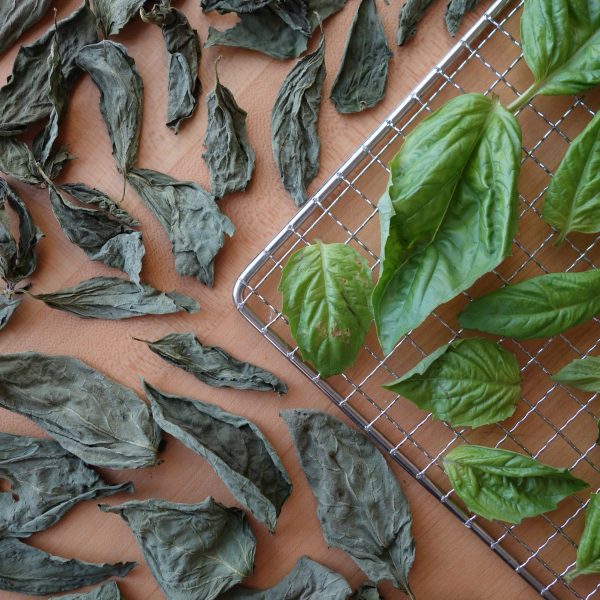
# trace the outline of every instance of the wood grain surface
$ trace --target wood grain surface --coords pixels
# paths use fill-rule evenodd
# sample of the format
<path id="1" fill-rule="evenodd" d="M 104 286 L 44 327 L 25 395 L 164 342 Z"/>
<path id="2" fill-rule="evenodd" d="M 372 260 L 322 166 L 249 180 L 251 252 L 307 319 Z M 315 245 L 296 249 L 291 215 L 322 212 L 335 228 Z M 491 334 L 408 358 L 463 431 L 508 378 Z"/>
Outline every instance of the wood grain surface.
<path id="1" fill-rule="evenodd" d="M 150 317 L 118 322 L 82 320 L 26 298 L 0 337 L 0 352 L 34 351 L 73 355 L 141 394 L 141 377 L 168 392 L 206 400 L 255 420 L 276 448 L 292 478 L 295 490 L 282 511 L 275 536 L 251 518 L 258 542 L 255 573 L 246 583 L 258 587 L 272 586 L 290 570 L 300 556 L 306 555 L 342 573 L 355 587 L 365 578 L 345 553 L 325 546 L 315 512 L 315 503 L 299 466 L 279 411 L 284 408 L 309 407 L 339 413 L 300 373 L 250 327 L 232 306 L 231 289 L 240 272 L 297 210 L 279 182 L 270 147 L 270 114 L 278 89 L 294 61 L 279 62 L 253 52 L 224 48 L 203 49 L 201 75 L 203 90 L 198 111 L 176 137 L 166 126 L 166 56 L 159 28 L 134 22 L 115 38 L 127 46 L 145 83 L 143 127 L 138 165 L 209 186 L 209 176 L 201 158 L 206 120 L 205 94 L 213 85 L 213 62 L 221 54 L 220 78 L 248 113 L 249 136 L 257 155 L 256 173 L 246 193 L 226 197 L 220 204 L 238 229 L 216 260 L 216 286 L 212 289 L 176 275 L 168 240 L 162 228 L 132 190 L 128 188 L 123 206 L 141 221 L 147 251 L 142 279 L 163 290 L 175 289 L 198 299 L 203 309 L 196 315 Z M 533 600 L 538 595 L 517 575 L 399 467 L 392 465 L 413 507 L 417 557 L 409 580 L 419 600 Z M 393 43 L 400 1 L 377 2 L 393 52 L 386 99 L 374 109 L 355 116 L 338 116 L 328 97 L 358 0 L 350 0 L 346 9 L 326 22 L 328 72 L 319 126 L 322 142 L 321 171 L 310 189 L 314 191 L 406 95 L 454 43 L 443 28 L 444 1 L 435 2 L 413 41 L 399 51 Z M 55 554 L 92 561 L 138 560 L 139 566 L 119 584 L 127 600 L 157 600 L 164 597 L 143 561 L 137 544 L 125 523 L 117 516 L 100 513 L 93 501 L 77 505 L 58 525 L 29 539 L 32 544 Z M 160 360 L 132 337 L 155 339 L 173 331 L 194 331 L 204 343 L 222 346 L 236 356 L 272 370 L 289 384 L 290 392 L 283 399 L 268 393 L 215 390 Z M 115 167 L 106 130 L 98 108 L 98 91 L 88 77 L 82 79 L 73 94 L 60 138 L 78 158 L 66 168 L 60 182 L 82 181 L 120 198 L 122 181 Z M 198 502 L 210 495 L 230 506 L 236 502 L 206 462 L 168 436 L 162 466 L 136 471 L 102 471 L 109 482 L 135 481 L 135 498 L 160 498 L 180 502 Z M 90 261 L 64 237 L 51 213 L 46 191 L 12 182 L 46 236 L 39 246 L 39 267 L 31 280 L 34 292 L 50 291 L 111 270 Z M 233 18 L 201 14 L 198 0 L 176 2 L 205 41 L 208 26 L 231 24 Z M 40 436 L 44 433 L 26 419 L 0 409 L 0 431 Z M 0 78 L 8 77 L 17 48 L 0 57 Z M 24 44 L 35 40 L 51 23 L 50 16 L 22 37 Z M 61 18 L 79 5 L 78 0 L 55 1 Z M 382 587 L 387 600 L 405 597 L 389 586 Z M 464 33 L 479 13 L 468 15 L 459 33 Z M 25 596 L 0 592 L 1 600 L 16 600 Z M 107 502 L 120 503 L 129 497 L 110 497 Z M 482 2 L 479 12 L 490 4 Z"/>

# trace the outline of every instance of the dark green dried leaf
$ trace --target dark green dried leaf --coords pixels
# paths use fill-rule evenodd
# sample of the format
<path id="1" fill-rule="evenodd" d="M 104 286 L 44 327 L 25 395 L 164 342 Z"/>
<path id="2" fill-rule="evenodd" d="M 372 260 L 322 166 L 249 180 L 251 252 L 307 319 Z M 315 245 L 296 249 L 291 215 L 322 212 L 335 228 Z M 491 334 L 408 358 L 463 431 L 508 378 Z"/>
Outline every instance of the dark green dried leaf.
<path id="1" fill-rule="evenodd" d="M 317 501 L 317 510 L 326 543 L 347 552 L 372 581 L 390 580 L 398 587 L 409 594 L 408 575 L 414 559 L 414 543 L 411 533 L 412 518 L 407 500 L 392 472 L 382 455 L 363 435 L 326 413 L 299 409 L 284 411 L 282 415 L 288 426 L 302 467 Z"/>
<path id="2" fill-rule="evenodd" d="M 55 33 L 58 35 L 59 53 L 62 59 L 62 67 L 66 90 L 70 90 L 81 72 L 74 62 L 82 47 L 97 41 L 96 19 L 86 0 L 81 8 L 49 30 L 46 34 L 30 45 L 21 47 L 16 57 L 12 72 L 7 84 L 0 89 L 0 136 L 10 136 L 22 132 L 31 124 L 47 116 L 52 112 L 53 106 L 49 96 L 50 77 L 49 68 L 49 58 Z"/>
<path id="3" fill-rule="evenodd" d="M 351 590 L 343 576 L 306 557 L 301 557 L 292 571 L 274 587 L 264 590 L 254 590 L 249 588 L 239 587 L 234 588 L 222 596 L 219 600 L 346 600 Z"/>
<path id="4" fill-rule="evenodd" d="M 294 67 L 285 79 L 279 91 L 272 114 L 272 137 L 273 155 L 285 188 L 289 192 L 298 207 L 307 201 L 306 190 L 307 186 L 316 176 L 320 166 L 319 161 L 320 145 L 317 126 L 323 85 L 326 73 L 325 61 L 325 41 L 322 33 L 319 45 L 316 51 L 302 58 Z"/>
<path id="5" fill-rule="evenodd" d="M 115 320 L 152 315 L 172 314 L 182 311 L 193 313 L 200 309 L 196 301 L 175 291 L 163 293 L 147 284 L 136 284 L 116 277 L 96 277 L 81 282 L 72 287 L 49 293 L 33 295 L 31 296 L 46 303 L 49 307 L 71 313 L 82 318 L 90 318 Z"/>
<path id="6" fill-rule="evenodd" d="M 0 537 L 11 537 L 24 538 L 50 527 L 60 520 L 64 514 L 79 502 L 113 494 L 133 491 L 132 483 L 109 485 L 93 470 L 85 465 L 83 461 L 66 451 L 55 441 L 12 435 L 0 432 L 0 477 L 7 480 L 12 484 L 9 491 L 0 492 Z"/>
<path id="7" fill-rule="evenodd" d="M 446 8 L 445 19 L 447 30 L 453 36 L 455 36 L 459 28 L 464 15 L 468 12 L 474 10 L 480 0 L 450 0 Z"/>
<path id="8" fill-rule="evenodd" d="M 252 573 L 256 543 L 242 510 L 223 506 L 209 497 L 204 502 L 197 504 L 177 504 L 155 499 L 129 502 L 119 506 L 100 505 L 101 510 L 118 514 L 127 522 L 136 537 L 152 573 L 169 600 L 212 600 Z"/>
<path id="9" fill-rule="evenodd" d="M 339 113 L 355 113 L 372 107 L 379 103 L 384 97 L 388 74 L 388 63 L 392 54 L 387 43 L 384 29 L 377 11 L 375 0 L 361 0 L 349 34 L 341 64 L 330 97 Z"/>
<path id="10" fill-rule="evenodd" d="M 350 598 L 349 600 L 383 600 L 379 593 L 376 584 L 370 582 L 366 582 L 359 587 Z"/>
<path id="11" fill-rule="evenodd" d="M 124 577 L 137 565 L 133 562 L 110 564 L 95 564 L 72 559 L 68 560 L 52 555 L 12 538 L 0 539 L 0 589 L 12 592 L 16 592 L 32 595 L 44 595 L 72 590 L 82 587 L 95 584 L 113 576 Z"/>
<path id="12" fill-rule="evenodd" d="M 16 309 L 20 304 L 21 300 L 16 298 L 8 298 L 5 294 L 0 294 L 0 330 L 2 330 L 8 323 L 13 314 Z"/>
<path id="13" fill-rule="evenodd" d="M 49 600 L 127 600 L 121 594 L 117 584 L 113 581 L 110 581 L 86 593 L 77 593 L 50 598 Z"/>
<path id="14" fill-rule="evenodd" d="M 13 0 L 4 2 L 0 4 L 0 54 L 4 52 L 13 45 L 22 34 L 42 19 L 52 2 L 52 0 Z"/>
<path id="15" fill-rule="evenodd" d="M 142 119 L 143 93 L 143 82 L 135 66 L 135 62 L 128 54 L 125 46 L 108 40 L 104 40 L 95 44 L 87 46 L 81 50 L 77 58 L 77 64 L 89 73 L 100 92 L 100 110 L 107 126 L 113 149 L 113 155 L 121 173 L 126 174 L 136 163 Z"/>
<path id="16" fill-rule="evenodd" d="M 128 175 L 128 180 L 160 222 L 168 234 L 171 241 L 177 272 L 181 275 L 195 277 L 204 284 L 212 286 L 214 282 L 214 260 L 225 241 L 225 235 L 232 236 L 235 230 L 233 224 L 219 209 L 213 197 L 196 183 L 176 180 L 167 175 L 146 169 L 133 169 Z"/>
<path id="17" fill-rule="evenodd" d="M 217 11 L 222 14 L 232 12 L 238 13 L 255 12 L 259 9 L 274 3 L 276 0 L 201 0 L 201 6 L 203 11 L 206 12 Z"/>
<path id="18" fill-rule="evenodd" d="M 161 28 L 169 58 L 168 93 L 167 126 L 171 128 L 177 133 L 183 120 L 191 117 L 196 108 L 201 87 L 198 72 L 201 49 L 200 42 L 197 31 L 191 27 L 185 15 L 181 12 L 171 7 L 169 0 L 162 0 L 154 6 L 150 12 L 145 12 L 142 7 L 140 14 L 143 20 L 157 25 Z"/>
<path id="19" fill-rule="evenodd" d="M 145 0 L 93 0 L 94 10 L 98 18 L 100 26 L 105 37 L 119 33 L 124 26 L 135 16 L 143 5 Z"/>
<path id="20" fill-rule="evenodd" d="M 260 391 L 275 391 L 279 394 L 285 394 L 288 390 L 286 384 L 267 371 L 249 363 L 243 362 L 234 358 L 221 348 L 202 345 L 193 333 L 172 333 L 154 342 L 147 342 L 150 349 L 166 361 L 189 372 L 202 382 L 214 387 L 226 387 L 238 389 L 248 389 Z"/>
<path id="21" fill-rule="evenodd" d="M 35 163 L 35 160 L 28 147 L 25 143 L 12 137 L 3 137 L 0 131 L 0 171 L 24 183 L 36 186 L 40 186 L 44 181 Z"/>
<path id="22" fill-rule="evenodd" d="M 132 391 L 78 360 L 67 356 L 52 356 L 32 352 L 0 355 L 0 406 L 28 417 L 51 434 L 61 446 L 88 464 L 117 469 L 153 466 L 159 462 L 156 456 L 157 448 L 160 441 L 160 431 L 152 420 L 148 407 Z"/>
<path id="23" fill-rule="evenodd" d="M 146 394 L 151 404 L 153 417 L 161 429 L 177 438 L 186 446 L 207 460 L 237 500 L 249 509 L 256 518 L 267 525 L 270 531 L 274 531 L 277 518 L 285 501 L 291 493 L 291 482 L 276 452 L 257 426 L 244 418 L 225 411 L 214 405 L 196 400 L 166 394 L 144 382 Z"/>
<path id="24" fill-rule="evenodd" d="M 302 33 L 309 37 L 314 28 L 312 20 L 309 15 L 308 0 L 285 0 L 282 2 L 272 2 L 271 6 L 275 13 L 291 28 Z"/>
<path id="25" fill-rule="evenodd" d="M 415 36 L 418 24 L 433 1 L 434 0 L 406 0 L 401 8 L 399 16 L 399 23 L 397 33 L 397 43 L 400 47 L 408 40 Z"/>
<path id="26" fill-rule="evenodd" d="M 231 193 L 244 190 L 251 179 L 255 164 L 255 154 L 248 139 L 246 127 L 246 112 L 238 106 L 230 90 L 221 84 L 218 76 L 217 67 L 215 63 L 215 89 L 207 96 L 208 120 L 204 143 L 207 150 L 202 156 L 208 167 L 211 178 L 211 192 L 217 199 Z"/>

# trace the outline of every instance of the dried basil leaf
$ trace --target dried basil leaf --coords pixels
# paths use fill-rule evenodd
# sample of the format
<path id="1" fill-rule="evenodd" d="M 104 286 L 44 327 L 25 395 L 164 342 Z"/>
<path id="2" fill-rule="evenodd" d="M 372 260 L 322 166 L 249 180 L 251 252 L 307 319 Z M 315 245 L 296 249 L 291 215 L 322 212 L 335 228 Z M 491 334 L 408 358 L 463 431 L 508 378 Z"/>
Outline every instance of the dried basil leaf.
<path id="1" fill-rule="evenodd" d="M 121 173 L 126 174 L 136 163 L 142 119 L 143 91 L 143 82 L 135 66 L 135 62 L 128 54 L 125 46 L 108 40 L 104 40 L 95 44 L 87 46 L 81 50 L 77 58 L 77 64 L 89 73 L 100 92 L 100 109 L 108 130 L 113 149 L 113 155 Z"/>
<path id="2" fill-rule="evenodd" d="M 156 24 L 161 28 L 166 47 L 169 57 L 167 126 L 171 128 L 177 133 L 182 121 L 191 117 L 196 108 L 201 87 L 198 72 L 201 49 L 200 42 L 197 31 L 191 27 L 187 18 L 183 13 L 171 7 L 169 0 L 163 0 L 155 4 L 150 12 L 140 10 L 142 20 Z"/>
<path id="3" fill-rule="evenodd" d="M 108 564 L 95 564 L 73 559 L 68 560 L 52 555 L 12 538 L 0 539 L 0 589 L 12 592 L 18 592 L 30 595 L 43 595 L 73 590 L 82 587 L 95 584 L 113 576 L 124 577 L 136 566 L 135 562 Z"/>
<path id="4" fill-rule="evenodd" d="M 0 330 L 2 330 L 8 323 L 13 314 L 16 309 L 20 304 L 20 299 L 10 298 L 4 294 L 0 294 Z"/>
<path id="5" fill-rule="evenodd" d="M 264 590 L 254 590 L 237 586 L 219 598 L 222 600 L 346 600 L 351 590 L 343 576 L 304 556 L 300 558 L 291 572 L 274 587 Z"/>
<path id="6" fill-rule="evenodd" d="M 412 598 L 407 576 L 414 560 L 414 542 L 411 532 L 412 519 L 407 500 L 391 470 L 380 452 L 360 433 L 328 414 L 316 411 L 298 409 L 285 411 L 282 415 L 289 429 L 304 472 L 317 501 L 317 510 L 326 543 L 347 552 L 370 579 L 376 582 L 390 580 Z"/>
<path id="7" fill-rule="evenodd" d="M 52 0 L 14 0 L 11 2 L 3 2 L 0 6 L 0 54 L 4 52 L 13 45 L 22 34 L 42 19 L 52 2 Z"/>
<path id="8" fill-rule="evenodd" d="M 237 500 L 249 509 L 258 520 L 266 524 L 272 533 L 275 529 L 277 517 L 292 488 L 290 479 L 276 452 L 257 426 L 244 418 L 225 411 L 214 405 L 196 400 L 166 394 L 144 382 L 144 389 L 150 402 L 154 419 L 162 430 L 174 436 L 189 448 L 207 460 Z"/>
<path id="9" fill-rule="evenodd" d="M 379 593 L 376 584 L 370 582 L 366 582 L 360 586 L 350 598 L 349 600 L 383 600 Z"/>
<path id="10" fill-rule="evenodd" d="M 314 28 L 310 17 L 309 17 L 307 0 L 285 0 L 282 2 L 273 2 L 271 6 L 275 13 L 292 29 L 300 32 L 309 37 Z"/>
<path id="11" fill-rule="evenodd" d="M 117 584 L 113 581 L 110 581 L 86 593 L 78 593 L 59 596 L 61 597 L 53 597 L 48 600 L 127 600 L 121 594 Z"/>
<path id="12" fill-rule="evenodd" d="M 27 145 L 21 141 L 11 137 L 3 137 L 0 130 L 0 171 L 20 181 L 31 185 L 38 186 L 42 184 L 44 180 Z"/>
<path id="13" fill-rule="evenodd" d="M 428 8 L 432 4 L 433 0 L 406 0 L 401 8 L 399 16 L 399 23 L 397 33 L 397 45 L 402 46 L 409 39 L 415 36 L 418 23 L 420 22 Z"/>
<path id="14" fill-rule="evenodd" d="M 240 361 L 234 358 L 224 350 L 218 347 L 204 346 L 193 333 L 172 333 L 154 342 L 147 342 L 149 348 L 166 361 L 190 373 L 204 383 L 213 387 L 225 387 L 239 389 L 249 389 L 259 391 L 274 391 L 280 394 L 285 394 L 288 390 L 287 385 L 272 374 L 265 370 L 252 364 Z"/>
<path id="15" fill-rule="evenodd" d="M 232 236 L 235 230 L 233 223 L 220 211 L 212 196 L 196 183 L 176 180 L 165 174 L 147 169 L 133 169 L 128 175 L 128 180 L 163 226 L 170 238 L 175 259 L 175 268 L 180 275 L 195 277 L 207 286 L 212 286 L 214 282 L 214 260 L 225 241 L 225 235 Z"/>
<path id="16" fill-rule="evenodd" d="M 100 505 L 101 511 L 119 514 L 127 523 L 136 537 L 152 573 L 169 600 L 212 600 L 252 573 L 256 543 L 242 510 L 223 506 L 210 497 L 198 504 L 178 504 L 156 499 L 129 502 L 119 506 Z"/>
<path id="17" fill-rule="evenodd" d="M 97 41 L 96 19 L 89 7 L 89 2 L 85 0 L 81 7 L 64 20 L 60 21 L 43 36 L 28 46 L 21 47 L 16 57 L 12 72 L 7 84 L 0 89 L 0 136 L 11 136 L 22 132 L 31 124 L 49 115 L 53 108 L 49 95 L 50 77 L 48 60 L 51 52 L 51 48 L 55 34 L 58 38 L 65 89 L 70 90 L 81 72 L 74 62 L 82 48 Z"/>
<path id="18" fill-rule="evenodd" d="M 61 446 L 88 464 L 117 469 L 153 466 L 159 462 L 156 456 L 157 448 L 160 441 L 160 431 L 152 421 L 148 407 L 135 394 L 132 390 L 110 379 L 81 361 L 67 356 L 51 356 L 32 352 L 0 355 L 0 406 L 28 417 L 53 436 Z"/>
<path id="19" fill-rule="evenodd" d="M 306 190 L 308 185 L 316 176 L 320 166 L 319 161 L 320 145 L 317 126 L 323 83 L 326 75 L 325 58 L 325 41 L 322 33 L 317 51 L 302 58 L 294 67 L 285 79 L 279 91 L 272 114 L 272 137 L 273 155 L 285 188 L 289 192 L 298 207 L 307 201 Z"/>
<path id="20" fill-rule="evenodd" d="M 201 6 L 203 11 L 206 12 L 217 11 L 222 14 L 232 12 L 239 13 L 237 14 L 254 12 L 275 2 L 275 0 L 201 0 Z"/>
<path id="21" fill-rule="evenodd" d="M 146 284 L 138 284 L 115 277 L 104 277 L 100 276 L 80 282 L 74 286 L 49 293 L 33 295 L 31 296 L 42 301 L 52 308 L 73 314 L 82 318 L 117 320 L 152 315 L 172 314 L 182 311 L 193 313 L 199 311 L 199 305 L 195 300 L 176 292 L 162 292 Z"/>
<path id="22" fill-rule="evenodd" d="M 94 10 L 98 18 L 100 26 L 105 37 L 118 34 L 124 26 L 128 24 L 142 7 L 145 0 L 93 0 Z"/>
<path id="23" fill-rule="evenodd" d="M 465 14 L 475 9 L 479 1 L 480 0 L 450 0 L 447 6 L 445 17 L 446 27 L 451 36 L 455 36 L 459 28 Z"/>
<path id="24" fill-rule="evenodd" d="M 211 179 L 211 192 L 217 199 L 231 193 L 244 190 L 251 179 L 255 164 L 255 154 L 248 139 L 246 127 L 246 112 L 238 106 L 230 90 L 221 84 L 218 75 L 217 66 L 215 62 L 215 89 L 207 96 L 208 120 L 204 144 L 207 150 L 202 156 L 208 167 Z"/>
<path id="25" fill-rule="evenodd" d="M 134 491 L 132 482 L 116 485 L 109 485 L 93 470 L 85 465 L 83 461 L 66 451 L 56 442 L 51 440 L 12 435 L 0 432 L 0 476 L 13 484 L 9 492 L 0 492 L 0 537 L 11 537 L 24 538 L 50 527 L 60 520 L 64 514 L 79 502 L 113 494 Z"/>
<path id="26" fill-rule="evenodd" d="M 392 54 L 388 46 L 382 23 L 377 11 L 375 0 L 361 0 L 349 34 L 341 64 L 330 97 L 339 113 L 355 113 L 372 107 L 379 103 L 384 97 L 388 74 L 388 63 Z"/>

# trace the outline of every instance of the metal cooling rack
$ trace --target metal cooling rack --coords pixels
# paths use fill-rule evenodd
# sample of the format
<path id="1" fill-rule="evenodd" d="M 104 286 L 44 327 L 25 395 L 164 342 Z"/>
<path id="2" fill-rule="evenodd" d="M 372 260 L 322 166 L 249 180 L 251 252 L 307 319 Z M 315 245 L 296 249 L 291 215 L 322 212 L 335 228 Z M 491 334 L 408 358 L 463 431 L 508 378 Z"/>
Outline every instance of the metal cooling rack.
<path id="1" fill-rule="evenodd" d="M 591 354 L 600 344 L 600 321 L 596 319 L 549 340 L 520 342 L 506 338 L 500 342 L 519 357 L 523 379 L 523 396 L 513 417 L 499 424 L 476 429 L 454 429 L 380 387 L 383 383 L 399 377 L 430 352 L 462 334 L 456 317 L 469 299 L 511 282 L 554 271 L 582 270 L 600 264 L 600 236 L 571 235 L 559 249 L 554 244 L 555 232 L 539 218 L 542 198 L 552 172 L 558 164 L 570 140 L 586 125 L 600 105 L 600 95 L 594 92 L 580 98 L 537 98 L 518 113 L 523 132 L 523 159 L 520 186 L 520 230 L 513 247 L 513 255 L 453 301 L 438 308 L 422 325 L 404 337 L 390 355 L 383 356 L 372 331 L 355 365 L 344 374 L 324 380 L 308 365 L 303 363 L 281 312 L 281 298 L 277 290 L 282 267 L 293 252 L 316 239 L 350 244 L 365 256 L 374 271 L 378 265 L 379 234 L 376 203 L 387 185 L 388 162 L 401 146 L 404 137 L 421 119 L 457 94 L 472 91 L 498 95 L 505 104 L 528 86 L 530 76 L 522 58 L 519 42 L 519 19 L 522 1 L 497 0 L 481 19 L 319 191 L 241 275 L 234 289 L 234 301 L 242 314 L 349 417 L 544 597 L 555 599 L 600 597 L 598 578 L 584 577 L 569 584 L 562 578 L 574 563 L 576 543 L 581 533 L 587 496 L 581 495 L 566 499 L 556 511 L 514 526 L 485 520 L 467 513 L 442 471 L 441 457 L 457 443 L 476 443 L 516 450 L 555 465 L 569 467 L 596 490 L 600 485 L 600 449 L 595 445 L 599 398 L 553 383 L 549 376 L 573 359 Z"/>

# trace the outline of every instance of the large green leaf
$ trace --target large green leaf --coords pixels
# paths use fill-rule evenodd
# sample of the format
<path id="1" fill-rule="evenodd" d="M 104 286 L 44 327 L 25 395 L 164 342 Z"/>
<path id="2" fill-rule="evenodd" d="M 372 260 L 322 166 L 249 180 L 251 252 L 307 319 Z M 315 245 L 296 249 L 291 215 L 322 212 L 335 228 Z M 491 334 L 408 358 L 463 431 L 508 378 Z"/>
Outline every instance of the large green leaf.
<path id="1" fill-rule="evenodd" d="M 399 152 L 392 161 L 390 185 L 382 200 L 384 205 L 380 216 L 384 249 L 380 277 L 373 294 L 373 308 L 379 339 L 385 354 L 389 353 L 402 336 L 420 324 L 435 308 L 469 287 L 481 276 L 496 267 L 510 252 L 517 221 L 517 181 L 520 169 L 521 149 L 520 127 L 514 117 L 495 99 L 476 94 L 467 94 L 453 99 L 418 125 L 407 138 Z"/>
<path id="2" fill-rule="evenodd" d="M 573 361 L 561 369 L 552 379 L 557 382 L 564 383 L 582 390 L 596 393 L 600 392 L 600 357 L 590 357 L 583 359 L 578 359 Z"/>
<path id="3" fill-rule="evenodd" d="M 600 494 L 596 493 L 592 493 L 589 500 L 585 515 L 585 526 L 577 550 L 576 564 L 575 568 L 568 572 L 565 578 L 568 582 L 581 575 L 600 573 Z"/>

